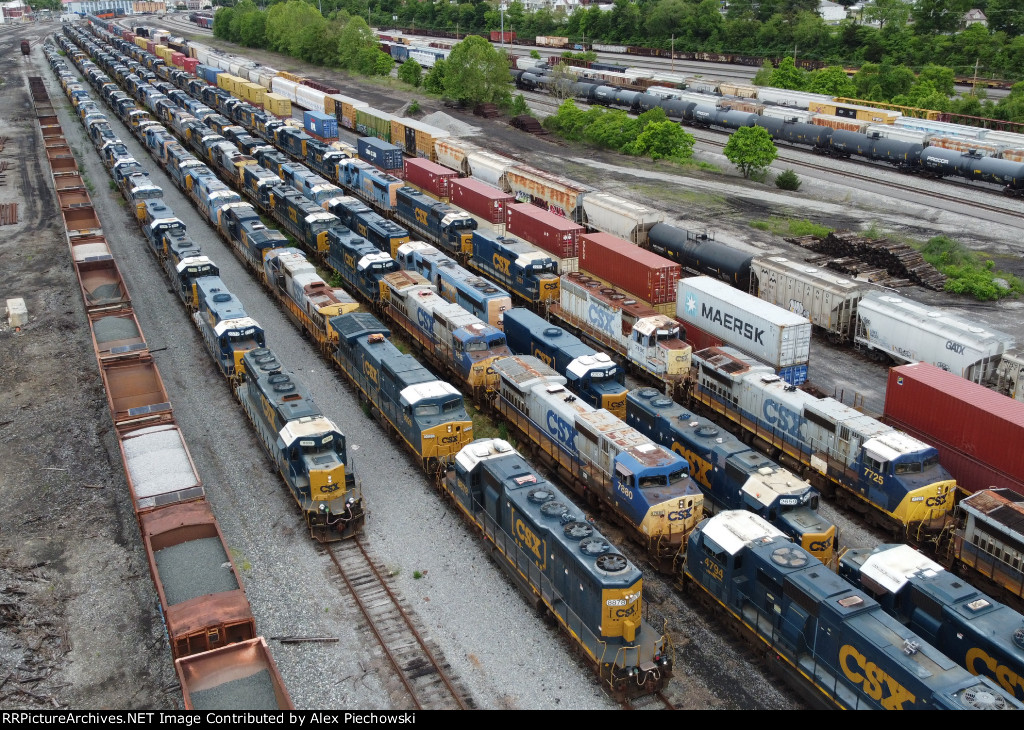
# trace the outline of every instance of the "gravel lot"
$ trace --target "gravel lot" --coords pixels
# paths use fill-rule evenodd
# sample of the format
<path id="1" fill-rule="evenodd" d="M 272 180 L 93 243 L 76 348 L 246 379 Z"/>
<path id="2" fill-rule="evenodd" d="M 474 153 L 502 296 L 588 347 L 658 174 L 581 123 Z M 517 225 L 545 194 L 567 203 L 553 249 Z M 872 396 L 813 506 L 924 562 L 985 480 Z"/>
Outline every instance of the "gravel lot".
<path id="1" fill-rule="evenodd" d="M 0 431 L 8 442 L 0 507 L 19 517 L 0 529 L 0 667 L 14 667 L 21 678 L 50 670 L 45 679 L 22 685 L 31 695 L 0 685 L 0 707 L 66 706 L 85 708 L 176 708 L 178 690 L 128 497 L 81 306 L 38 142 L 24 76 L 44 77 L 68 138 L 94 188 L 94 200 L 200 474 L 240 571 L 255 614 L 298 708 L 404 709 L 408 701 L 389 675 L 358 612 L 332 578 L 330 561 L 308 538 L 297 511 L 152 256 L 89 143 L 39 51 L 22 61 L 13 34 L 0 29 L 0 55 L 7 84 L 0 88 L 0 136 L 11 136 L 5 151 L 34 149 L 37 154 L 9 157 L 19 170 L 0 191 L 0 202 L 21 201 L 21 223 L 0 233 L 0 260 L 12 295 L 25 296 L 32 320 L 19 334 L 0 327 L 5 365 L 0 380 L 9 396 L 0 407 Z M 395 573 L 398 587 L 480 707 L 500 709 L 613 709 L 572 655 L 563 637 L 536 617 L 406 455 L 359 408 L 353 395 L 122 126 L 112 118 L 114 129 L 165 192 L 165 199 L 221 269 L 221 277 L 266 330 L 268 343 L 310 389 L 316 402 L 346 433 L 369 508 L 367 537 L 372 552 Z M 728 176 L 683 173 L 665 166 L 621 166 L 615 157 L 575 151 L 457 112 L 458 120 L 481 127 L 482 142 L 526 161 L 662 207 L 678 220 L 715 228 L 719 237 L 763 250 L 792 251 L 777 238 L 750 228 L 745 221 L 779 213 L 855 228 L 876 219 L 921 232 L 964 229 L 972 246 L 1019 256 L 1019 235 L 963 217 L 903 207 L 829 183 L 807 180 L 799 195 L 784 194 Z M 682 708 L 787 709 L 803 707 L 688 601 L 652 579 L 647 602 L 669 620 L 679 657 L 671 697 Z M 820 366 L 837 387 L 876 392 L 884 370 L 872 364 L 850 369 L 848 354 L 826 348 Z M 346 90 L 388 110 L 408 100 L 387 88 L 349 84 Z M 1024 333 L 1014 302 L 991 307 L 967 305 L 964 311 L 989 313 Z M 272 636 L 337 636 L 338 643 L 282 645 Z M 247 52 L 273 67 L 303 70 L 294 60 Z M 436 102 L 420 100 L 426 113 L 441 111 Z M 917 288 L 907 295 L 932 302 Z"/>

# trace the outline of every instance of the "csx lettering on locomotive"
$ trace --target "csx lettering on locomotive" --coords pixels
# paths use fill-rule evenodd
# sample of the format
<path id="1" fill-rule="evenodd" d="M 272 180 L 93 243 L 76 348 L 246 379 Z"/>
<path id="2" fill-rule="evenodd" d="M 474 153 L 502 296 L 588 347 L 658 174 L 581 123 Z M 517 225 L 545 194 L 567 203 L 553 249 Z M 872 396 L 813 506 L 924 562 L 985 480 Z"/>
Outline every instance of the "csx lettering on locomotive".
<path id="1" fill-rule="evenodd" d="M 516 518 L 514 525 L 515 534 L 523 546 L 533 553 L 542 566 L 544 563 L 544 553 L 541 549 L 541 542 L 538 536 L 524 523 L 522 519 Z"/>
<path id="2" fill-rule="evenodd" d="M 702 303 L 701 308 L 702 317 L 727 329 L 735 332 L 746 339 L 764 346 L 763 337 L 765 330 L 758 328 L 752 324 L 739 319 L 730 314 L 721 312 L 718 308 Z"/>
<path id="3" fill-rule="evenodd" d="M 417 323 L 420 328 L 431 335 L 433 334 L 433 328 L 434 320 L 430 313 L 423 310 L 417 310 Z"/>
<path id="4" fill-rule="evenodd" d="M 904 703 L 916 703 L 916 697 L 876 664 L 869 660 L 851 645 L 845 645 L 840 649 L 839 662 L 845 676 L 854 683 L 861 684 L 864 691 L 869 697 L 880 702 L 883 709 L 903 709 Z"/>
<path id="5" fill-rule="evenodd" d="M 976 647 L 968 650 L 965 657 L 965 666 L 972 674 L 989 676 L 994 679 L 1005 689 L 1019 698 L 1024 696 L 1024 682 L 1020 676 L 1005 665 L 999 664 L 997 660 L 982 649 Z"/>
<path id="6" fill-rule="evenodd" d="M 559 415 L 553 411 L 548 411 L 546 419 L 548 432 L 553 436 L 564 446 L 573 452 L 576 450 L 575 443 L 575 439 L 576 433 L 573 424 L 568 423 Z"/>
<path id="7" fill-rule="evenodd" d="M 614 314 L 600 307 L 595 304 L 591 304 L 588 310 L 588 316 L 590 323 L 602 331 L 608 334 L 613 334 Z"/>
<path id="8" fill-rule="evenodd" d="M 364 374 L 371 380 L 376 384 L 378 383 L 378 369 L 368 362 L 364 362 L 363 367 Z"/>
<path id="9" fill-rule="evenodd" d="M 706 487 L 711 488 L 711 482 L 709 476 L 712 464 L 699 456 L 678 442 L 674 442 L 671 449 L 689 462 L 691 470 L 690 473 L 691 477 Z"/>
<path id="10" fill-rule="evenodd" d="M 492 263 L 498 273 L 502 274 L 505 276 L 510 276 L 510 260 L 503 257 L 495 253 L 492 257 Z"/>
<path id="11" fill-rule="evenodd" d="M 800 438 L 801 417 L 781 404 L 771 399 L 765 399 L 763 407 L 763 414 L 766 421 L 771 424 L 776 426 L 794 438 Z"/>

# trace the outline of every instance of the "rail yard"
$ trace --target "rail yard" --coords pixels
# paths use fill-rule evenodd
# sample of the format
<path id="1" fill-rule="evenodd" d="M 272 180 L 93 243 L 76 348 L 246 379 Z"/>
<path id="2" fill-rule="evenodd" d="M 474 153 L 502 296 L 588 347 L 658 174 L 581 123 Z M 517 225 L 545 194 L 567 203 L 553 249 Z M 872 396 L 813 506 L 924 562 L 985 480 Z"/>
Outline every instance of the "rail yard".
<path id="1" fill-rule="evenodd" d="M 198 212 L 193 210 L 191 202 L 175 189 L 174 170 L 165 175 L 151 154 L 147 135 L 139 133 L 139 115 L 127 127 L 116 118 L 134 118 L 105 108 L 109 128 L 125 147 L 125 160 L 137 160 L 163 192 L 163 199 L 186 225 L 194 240 L 202 240 L 202 253 L 213 258 L 231 292 L 237 294 L 246 306 L 246 313 L 259 322 L 267 334 L 267 345 L 286 354 L 286 366 L 312 390 L 317 404 L 341 426 L 348 449 L 347 467 L 356 470 L 367 508 L 365 539 L 375 557 L 369 561 L 386 574 L 383 584 L 397 588 L 399 604 L 415 603 L 410 620 L 413 633 L 428 632 L 435 636 L 428 641 L 427 655 L 437 651 L 443 657 L 440 663 L 453 673 L 455 706 L 507 709 L 612 707 L 609 689 L 628 686 L 613 671 L 609 679 L 601 672 L 599 682 L 586 670 L 595 645 L 585 639 L 575 648 L 560 631 L 545 627 L 516 592 L 515 584 L 486 561 L 486 553 L 470 533 L 481 530 L 490 537 L 492 551 L 505 554 L 508 546 L 494 536 L 492 523 L 481 517 L 468 502 L 459 507 L 471 518 L 468 527 L 460 523 L 449 505 L 439 499 L 435 487 L 451 490 L 448 493 L 459 503 L 459 489 L 475 489 L 476 480 L 507 479 L 499 465 L 509 447 L 503 441 L 486 442 L 493 451 L 485 455 L 482 445 L 466 447 L 465 457 L 449 463 L 446 471 L 406 440 L 386 436 L 400 429 L 395 421 L 389 421 L 381 405 L 361 407 L 355 388 L 347 384 L 326 360 L 332 360 L 322 343 L 319 348 L 301 337 L 293 323 L 302 321 L 290 312 L 287 300 L 277 305 L 233 254 L 227 225 L 217 226 L 224 243 L 206 221 L 219 222 L 209 205 L 209 198 L 197 200 Z M 209 497 L 252 605 L 258 632 L 266 638 L 297 707 L 328 707 L 346 703 L 386 708 L 420 707 L 416 693 L 402 678 L 401 661 L 390 665 L 373 643 L 368 630 L 379 622 L 370 614 L 360 618 L 345 589 L 332 576 L 329 559 L 322 551 L 338 548 L 321 548 L 319 552 L 313 546 L 301 514 L 298 513 L 276 469 L 264 469 L 268 462 L 261 453 L 252 432 L 238 416 L 241 413 L 233 398 L 225 397 L 231 391 L 223 387 L 223 379 L 208 366 L 204 346 L 184 313 L 172 311 L 181 305 L 174 293 L 161 300 L 155 296 L 158 291 L 167 291 L 159 265 L 142 249 L 148 247 L 131 218 L 135 217 L 134 203 L 126 209 L 121 199 L 105 196 L 107 173 L 93 149 L 103 148 L 109 167 L 111 149 L 79 129 L 87 114 L 65 79 L 62 85 L 52 83 L 52 75 L 41 53 L 29 54 L 24 66 L 25 75 L 47 78 L 54 99 L 71 99 L 73 106 L 61 105 L 62 125 L 79 144 L 74 148 L 84 168 L 92 173 L 97 199 L 108 198 L 96 204 L 111 248 L 121 268 L 130 291 L 141 285 L 144 291 L 154 293 L 154 299 L 134 300 L 151 349 L 156 354 L 167 382 L 167 391 L 185 435 L 196 434 L 188 439 Z M 669 682 L 650 687 L 659 691 L 661 701 L 677 708 L 799 708 L 804 702 L 801 693 L 782 691 L 770 682 L 771 671 L 793 675 L 799 664 L 778 664 L 758 649 L 745 648 L 729 639 L 731 621 L 745 620 L 727 611 L 715 619 L 715 601 L 730 603 L 734 599 L 720 594 L 707 581 L 717 575 L 710 564 L 698 565 L 691 554 L 685 566 L 666 564 L 661 549 L 652 551 L 652 545 L 629 546 L 629 522 L 648 531 L 652 526 L 641 513 L 632 517 L 628 511 L 619 514 L 620 519 L 609 521 L 608 504 L 602 509 L 599 499 L 581 502 L 581 508 L 587 511 L 587 521 L 570 506 L 558 505 L 570 548 L 571 541 L 589 535 L 580 545 L 589 544 L 584 554 L 602 555 L 596 565 L 606 573 L 622 572 L 623 557 L 644 568 L 645 621 L 656 622 L 659 637 L 664 626 L 665 643 L 656 643 L 653 657 L 637 663 L 645 677 L 676 677 Z M 422 340 L 416 349 L 441 376 L 460 378 L 454 382 L 479 407 L 489 399 L 495 400 L 494 412 L 502 414 L 512 424 L 510 431 L 519 434 L 518 443 L 521 449 L 540 430 L 517 399 L 531 387 L 540 398 L 542 381 L 550 394 L 566 380 L 541 364 L 500 356 L 495 363 L 496 380 L 475 382 L 458 367 L 445 367 L 436 352 L 423 352 L 430 344 Z M 815 355 L 808 365 L 817 388 L 825 387 L 839 397 L 846 388 L 879 399 L 884 385 L 878 386 L 886 368 L 848 350 L 830 349 L 815 337 Z M 170 665 L 170 656 L 159 619 L 154 623 L 146 610 L 146 591 L 152 589 L 145 580 L 136 581 L 134 597 L 127 600 L 138 606 L 138 625 L 149 629 L 150 639 L 137 639 L 126 651 L 137 651 L 146 644 L 148 657 L 139 659 L 153 666 L 144 673 L 155 678 L 148 690 L 144 682 L 138 692 L 150 692 L 137 703 L 173 706 L 181 699 Z M 688 550 L 724 550 L 716 558 L 726 571 L 740 570 L 741 546 L 723 540 L 726 532 L 743 540 L 789 540 L 773 527 L 737 522 L 729 514 L 694 531 Z M 90 484 L 78 487 L 78 491 L 101 490 L 123 518 L 123 525 L 112 532 L 123 537 L 123 549 L 139 551 L 138 539 L 134 537 L 132 506 L 124 493 L 122 477 L 117 473 L 117 447 L 104 423 L 102 400 L 94 399 L 92 421 L 105 444 L 96 446 L 114 455 L 105 459 L 115 467 L 101 476 L 90 477 Z M 1014 689 L 971 678 L 957 669 L 943 672 L 941 681 L 914 690 L 924 703 L 931 703 L 932 693 L 945 699 L 956 694 L 959 706 L 1012 707 Z M 586 450 L 566 451 L 572 439 L 560 444 L 548 436 L 532 439 L 535 446 L 523 454 L 533 464 L 544 470 L 529 478 L 542 485 L 546 477 L 578 488 L 582 477 L 587 489 L 577 490 L 586 498 L 590 487 L 600 487 L 576 466 Z M 823 668 L 834 666 L 834 655 L 816 654 L 813 660 L 823 667 L 816 680 L 821 692 L 806 693 L 807 702 L 859 707 L 867 699 L 836 688 L 836 676 Z M 841 546 L 868 549 L 883 541 L 884 534 L 866 532 L 860 524 L 823 507 L 821 529 L 839 523 L 839 543 Z M 35 690 L 45 686 L 45 679 L 12 701 L 32 706 L 41 696 L 70 706 L 86 706 L 85 696 L 57 688 L 50 695 Z M 564 615 L 546 596 L 546 584 L 530 578 L 523 587 L 528 596 L 533 590 L 539 605 L 570 627 L 577 616 L 586 616 L 585 607 Z M 783 547 L 769 559 L 779 565 L 783 551 L 787 566 L 798 570 L 812 561 L 831 560 L 810 547 L 810 553 Z M 20 579 L 26 583 L 37 580 L 38 568 L 61 563 L 49 558 L 34 563 L 23 552 L 11 553 L 14 558 L 9 563 L 24 573 Z M 671 581 L 661 578 L 648 564 L 708 591 L 710 599 L 695 600 L 675 592 Z M 498 280 L 497 285 L 508 285 L 521 304 L 544 304 L 544 278 L 539 288 L 518 289 L 516 279 Z M 289 685 L 289 677 L 306 676 L 324 666 L 342 666 L 338 677 L 325 677 L 322 683 Z M 99 91 L 108 82 L 90 71 L 88 79 L 77 82 L 101 101 L 108 93 Z M 36 330 L 44 330 L 40 319 L 30 320 L 30 326 L 2 332 L 15 343 Z M 478 234 L 448 242 L 456 245 L 446 250 L 458 256 L 468 251 L 474 251 Z M 387 279 L 393 303 L 411 280 L 413 286 L 425 286 L 404 273 L 405 279 Z M 345 318 L 364 315 L 345 315 L 331 320 L 331 329 L 350 333 L 350 346 L 355 346 L 357 333 Z M 338 260 L 326 254 L 337 238 L 332 232 L 322 248 L 316 235 L 309 255 L 324 253 L 321 263 Z M 696 484 L 673 496 L 673 500 L 687 494 L 688 509 L 702 510 Z M 1001 309 L 1002 321 L 996 318 L 994 327 L 1008 329 L 1011 335 L 1020 337 L 1019 326 L 1008 326 L 1013 309 Z M 759 618 L 750 618 L 747 632 L 758 647 L 758 636 L 767 641 Z M 373 332 L 388 332 L 379 325 L 360 324 L 368 338 L 365 348 L 382 336 Z M 762 242 L 755 244 L 757 251 L 792 254 L 797 250 Z M 651 636 L 650 624 L 621 629 L 621 636 Z M 526 657 L 538 664 L 530 677 L 513 676 Z M 312 577 L 301 586 L 302 599 L 282 599 L 283 592 L 297 590 L 296 576 Z M 382 311 L 391 318 L 392 327 L 405 328 L 393 305 L 385 303 Z M 715 407 L 713 391 L 694 401 L 706 405 L 709 414 L 726 411 Z M 541 505 L 551 499 L 549 488 L 532 490 L 530 499 Z M 588 421 L 588 409 L 574 407 L 566 412 L 580 424 Z M 845 624 L 854 638 L 858 631 L 870 631 L 867 620 Z M 26 295 L 31 312 L 46 307 L 46 299 Z M 41 395 L 57 381 L 58 373 L 35 385 Z M 217 447 L 221 433 L 232 446 L 230 458 Z M 77 644 L 61 639 L 60 647 L 73 659 Z M 25 434 L 23 421 L 13 417 L 5 426 Z M 675 315 L 674 297 L 650 302 L 654 307 L 671 305 Z M 926 547 L 946 537 L 941 528 L 935 540 L 925 539 L 920 542 Z M 50 199 L 44 190 L 34 195 L 38 206 Z M 924 522 L 935 522 L 943 513 L 927 512 Z M 783 463 L 800 472 L 800 457 Z M 34 211 L 33 219 L 44 222 L 48 217 L 43 210 Z M 930 304 L 945 303 L 939 295 L 925 295 Z M 61 61 L 52 50 L 47 60 L 55 68 Z M 890 619 L 874 614 L 871 620 L 895 626 Z M 150 105 L 152 130 L 161 119 Z M 850 363 L 867 372 L 869 378 L 851 372 Z M 447 701 L 427 700 L 425 706 L 448 706 Z M 305 232 L 285 227 L 302 243 Z M 881 432 L 871 425 L 865 432 L 865 439 Z M 329 178 L 345 186 L 347 178 L 331 174 Z M 23 372 L 19 380 L 32 383 L 32 372 Z M 696 205 L 687 211 L 687 218 L 699 217 Z M 142 110 L 142 91 L 131 104 Z M 366 416 L 376 412 L 382 429 Z M 474 616 L 470 630 L 464 631 L 467 616 Z M 474 590 L 461 592 L 455 586 L 469 584 Z M 374 300 L 362 304 L 361 307 L 380 308 Z M 416 528 L 411 533 L 409 515 L 415 515 Z M 387 216 L 387 200 L 376 208 Z M 517 133 L 499 132 L 524 143 Z M 477 268 L 478 274 L 494 274 L 485 267 Z M 350 292 L 372 291 L 372 287 L 358 287 Z M 905 639 L 917 644 L 922 633 Z M 443 247 L 445 239 L 432 239 L 431 243 Z M 607 540 L 593 530 L 595 525 L 607 535 Z M 645 368 L 647 376 L 665 374 Z M 472 256 L 459 258 L 473 267 Z M 909 670 L 893 669 L 894 678 Z M 944 502 L 946 491 L 932 498 Z M 847 381 L 833 377 L 838 372 L 849 378 Z M 924 451 L 925 471 L 931 457 Z M 293 362 L 293 353 L 299 353 L 299 366 Z M 94 393 L 99 379 L 91 375 Z M 365 385 L 356 383 L 363 394 L 368 395 Z M 409 460 L 407 444 L 417 458 Z M 634 470 L 636 462 L 620 462 Z M 932 657 L 930 646 L 921 656 Z M 707 353 L 694 362 L 707 362 Z M 415 564 L 409 562 L 411 553 L 417 555 Z M 571 319 L 561 319 L 560 324 L 573 324 Z M 233 203 L 236 217 L 241 203 Z M 66 51 L 78 53 L 74 48 L 65 44 Z M 735 555 L 735 565 L 724 554 Z M 856 601 L 872 600 L 858 594 Z M 10 37 L 12 55 L 17 46 Z M 916 300 L 920 292 L 916 288 L 911 293 Z M 35 462 L 34 469 L 49 469 Z M 650 453 L 646 445 L 637 453 Z M 340 561 L 336 557 L 332 563 L 340 569 Z M 554 461 L 538 457 L 555 455 Z M 571 658 L 574 648 L 581 658 Z M 631 677 L 634 671 L 628 668 L 625 677 Z M 383 253 L 397 253 L 388 246 Z M 88 353 L 88 339 L 81 340 Z M 542 515 L 556 512 L 542 508 Z M 993 589 L 1001 582 L 995 575 Z M 106 222 L 109 217 L 124 224 Z M 533 529 L 541 529 L 544 517 Z M 124 583 L 114 575 L 112 583 Z M 345 663 L 339 665 L 339 658 L 346 655 Z M 393 219 L 403 222 L 400 212 Z M 106 704 L 119 704 L 108 697 Z M 432 230 L 428 225 L 423 232 L 428 235 Z M 339 270 L 343 281 L 351 281 Z M 247 518 L 247 510 L 258 510 Z M 136 575 L 144 578 L 145 568 Z M 429 201 L 410 204 L 430 205 Z M 411 217 L 421 221 L 418 212 Z M 88 460 L 88 454 L 75 457 Z M 622 556 L 615 555 L 615 549 L 621 550 Z M 600 643 L 607 648 L 607 637 Z M 587 336 L 586 327 L 578 331 Z M 29 369 L 30 362 L 19 363 Z M 341 360 L 343 347 L 337 351 Z"/>

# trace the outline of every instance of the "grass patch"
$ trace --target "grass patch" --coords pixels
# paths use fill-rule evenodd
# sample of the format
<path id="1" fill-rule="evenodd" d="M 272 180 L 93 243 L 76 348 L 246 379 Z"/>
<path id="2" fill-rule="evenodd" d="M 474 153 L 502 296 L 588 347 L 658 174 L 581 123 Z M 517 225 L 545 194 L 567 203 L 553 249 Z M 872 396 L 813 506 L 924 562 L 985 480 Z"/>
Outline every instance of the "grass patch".
<path id="1" fill-rule="evenodd" d="M 759 220 L 751 221 L 749 225 L 754 228 L 772 233 L 781 236 L 796 236 L 813 235 L 823 237 L 828 235 L 832 229 L 805 219 L 783 218 L 773 216 L 765 220 Z"/>
<path id="2" fill-rule="evenodd" d="M 1024 282 L 1013 274 L 996 269 L 995 262 L 967 248 L 957 241 L 944 236 L 930 238 L 926 243 L 914 245 L 921 251 L 923 257 L 938 270 L 949 277 L 945 285 L 945 290 L 951 293 L 968 296 L 981 301 L 992 301 L 1011 296 L 1019 296 L 1024 293 Z M 995 280 L 1000 279 L 1005 282 L 1005 287 Z"/>
<path id="3" fill-rule="evenodd" d="M 510 436 L 506 423 L 496 424 L 492 419 L 473 404 L 467 400 L 465 406 L 473 424 L 473 439 L 498 438 L 507 441 L 516 449 L 516 444 L 515 439 Z"/>
<path id="4" fill-rule="evenodd" d="M 680 203 L 709 206 L 716 206 L 726 204 L 726 199 L 723 195 L 687 190 L 681 186 L 648 184 L 644 183 L 634 186 L 643 195 L 652 197 L 659 196 Z"/>
<path id="5" fill-rule="evenodd" d="M 252 569 L 252 565 L 245 557 L 242 552 L 234 548 L 228 548 L 232 559 L 238 568 L 245 572 L 250 572 Z"/>

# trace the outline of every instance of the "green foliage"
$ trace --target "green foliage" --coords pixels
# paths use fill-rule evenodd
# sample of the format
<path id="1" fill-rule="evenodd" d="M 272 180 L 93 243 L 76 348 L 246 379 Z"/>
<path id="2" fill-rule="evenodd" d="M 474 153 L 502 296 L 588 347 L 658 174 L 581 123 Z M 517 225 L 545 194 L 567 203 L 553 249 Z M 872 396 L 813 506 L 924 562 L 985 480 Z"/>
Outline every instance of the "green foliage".
<path id="1" fill-rule="evenodd" d="M 413 578 L 417 580 L 422 578 L 424 575 L 421 571 L 417 570 L 416 569 L 413 573 Z"/>
<path id="2" fill-rule="evenodd" d="M 436 60 L 434 65 L 423 80 L 423 87 L 427 92 L 440 95 L 444 93 L 445 83 L 445 78 L 447 70 L 447 61 L 442 59 Z"/>
<path id="3" fill-rule="evenodd" d="M 796 68 L 793 56 L 787 56 L 780 62 L 779 66 L 772 71 L 769 78 L 769 85 L 776 88 L 799 90 L 804 88 L 807 74 L 803 70 Z"/>
<path id="4" fill-rule="evenodd" d="M 414 100 L 410 104 L 407 110 L 408 115 L 413 115 L 417 114 L 422 110 L 418 101 Z"/>
<path id="5" fill-rule="evenodd" d="M 531 110 L 524 97 L 522 94 L 517 94 L 512 100 L 509 112 L 512 116 L 531 115 Z"/>
<path id="6" fill-rule="evenodd" d="M 744 127 L 732 133 L 723 151 L 727 159 L 739 168 L 744 177 L 749 178 L 767 169 L 775 159 L 778 153 L 770 134 L 764 129 L 760 127 Z"/>
<path id="7" fill-rule="evenodd" d="M 541 57 L 539 52 L 535 49 L 534 49 L 530 51 L 529 56 L 534 59 L 539 60 L 540 60 Z"/>
<path id="8" fill-rule="evenodd" d="M 588 61 L 592 62 L 598 60 L 597 53 L 592 51 L 576 52 L 570 51 L 566 51 L 561 54 L 562 58 L 577 60 Z M 539 58 L 539 52 L 537 57 Z"/>
<path id="9" fill-rule="evenodd" d="M 500 106 L 507 107 L 510 101 L 509 82 L 509 65 L 507 56 L 490 43 L 479 36 L 470 36 L 454 46 L 448 58 L 443 84 L 444 94 L 454 100 L 470 103 L 494 103 Z"/>
<path id="10" fill-rule="evenodd" d="M 421 86 L 423 74 L 421 65 L 414 59 L 410 58 L 403 63 L 399 68 L 397 74 L 399 80 L 414 87 Z"/>
<path id="11" fill-rule="evenodd" d="M 977 300 L 991 301 L 1010 296 L 1019 296 L 1024 293 L 1024 282 L 1015 276 L 1006 272 L 996 270 L 994 261 L 984 259 L 958 242 L 945 236 L 938 236 L 931 239 L 921 248 L 922 256 L 937 269 L 948 277 L 944 290 L 952 293 L 969 296 Z M 1005 285 L 998 284 L 995 279 L 1002 279 Z"/>
<path id="12" fill-rule="evenodd" d="M 681 126 L 673 122 L 665 120 L 649 124 L 633 143 L 627 146 L 624 150 L 627 154 L 642 156 L 650 156 L 652 160 L 665 159 L 684 160 L 691 157 L 695 140 L 693 136 L 683 130 Z"/>
<path id="13" fill-rule="evenodd" d="M 620 110 L 606 110 L 595 106 L 584 110 L 579 108 L 573 100 L 567 100 L 560 106 L 558 111 L 544 120 L 545 127 L 569 140 L 583 142 L 595 147 L 614 150 L 637 156 L 649 156 L 653 159 L 670 159 L 681 161 L 691 157 L 694 138 L 675 123 L 668 120 L 663 110 L 659 108 L 648 111 L 635 118 Z"/>
<path id="14" fill-rule="evenodd" d="M 799 177 L 792 169 L 788 169 L 776 176 L 775 181 L 775 185 L 781 189 L 791 191 L 797 191 L 801 184 Z"/>
<path id="15" fill-rule="evenodd" d="M 805 219 L 781 218 L 773 216 L 766 220 L 757 220 L 750 223 L 751 227 L 761 230 L 767 231 L 780 236 L 798 236 L 811 235 L 824 237 L 831 233 L 832 229 Z"/>

